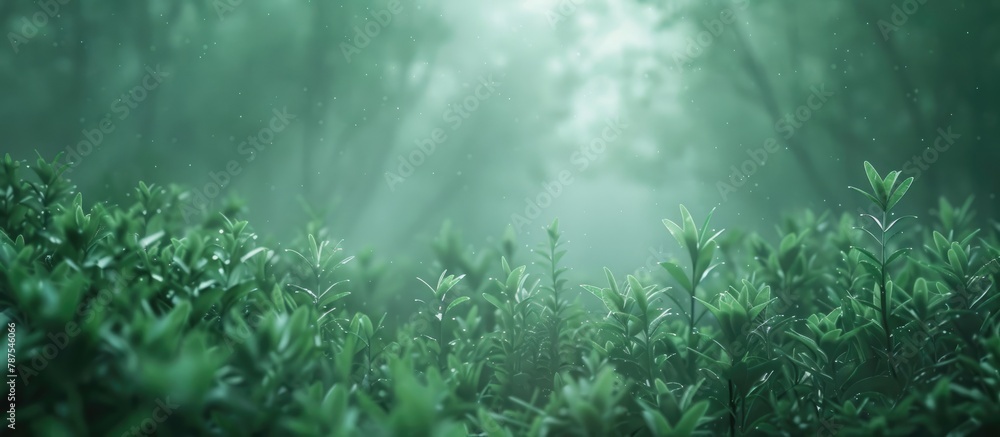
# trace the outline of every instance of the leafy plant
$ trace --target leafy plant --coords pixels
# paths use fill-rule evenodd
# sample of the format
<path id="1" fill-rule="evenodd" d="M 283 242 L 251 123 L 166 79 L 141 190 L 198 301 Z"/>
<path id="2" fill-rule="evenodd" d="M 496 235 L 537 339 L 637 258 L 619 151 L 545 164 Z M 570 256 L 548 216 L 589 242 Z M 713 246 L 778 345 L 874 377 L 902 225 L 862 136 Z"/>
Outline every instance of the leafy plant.
<path id="1" fill-rule="evenodd" d="M 335 281 L 330 278 L 335 269 L 351 261 L 355 257 L 351 256 L 338 260 L 336 254 L 342 250 L 339 243 L 329 250 L 325 250 L 330 242 L 324 240 L 318 243 L 315 237 L 311 233 L 308 237 L 309 244 L 307 255 L 292 249 L 285 250 L 299 257 L 303 262 L 310 274 L 304 275 L 303 279 L 312 280 L 311 284 L 302 285 L 288 284 L 288 286 L 308 294 L 312 299 L 312 303 L 322 312 L 319 316 L 318 321 L 322 321 L 325 317 L 336 309 L 330 306 L 338 300 L 350 295 L 350 292 L 345 292 L 330 294 L 333 288 L 350 280 Z"/>
<path id="2" fill-rule="evenodd" d="M 559 373 L 567 369 L 570 361 L 565 357 L 572 351 L 567 346 L 571 339 L 569 337 L 572 333 L 570 325 L 574 316 L 572 307 L 566 296 L 566 285 L 567 281 L 564 277 L 567 269 L 559 266 L 559 262 L 567 252 L 561 248 L 560 235 L 557 219 L 547 229 L 548 242 L 537 253 L 547 271 L 549 283 L 540 289 L 547 294 L 542 297 L 543 307 L 540 317 L 547 336 L 545 341 L 548 347 L 542 350 L 545 372 L 552 377 L 546 381 L 555 385 L 555 379 Z"/>
<path id="3" fill-rule="evenodd" d="M 741 288 L 731 287 L 727 293 L 720 294 L 717 305 L 702 301 L 718 322 L 721 333 L 715 341 L 729 359 L 725 361 L 711 360 L 722 369 L 716 377 L 726 384 L 726 401 L 729 417 L 730 434 L 735 435 L 737 429 L 744 430 L 747 424 L 748 398 L 756 395 L 764 386 L 768 375 L 779 367 L 780 362 L 766 352 L 769 347 L 764 328 L 773 328 L 763 317 L 766 308 L 773 300 L 770 296 L 770 290 L 768 286 L 757 287 L 745 280 Z"/>
<path id="4" fill-rule="evenodd" d="M 711 264 L 718 246 L 714 240 L 722 233 L 721 229 L 712 236 L 708 236 L 708 224 L 712 219 L 713 210 L 708 215 L 700 231 L 687 209 L 681 204 L 681 225 L 663 218 L 663 224 L 681 247 L 686 248 L 691 262 L 691 271 L 690 276 L 684 273 L 684 269 L 678 264 L 671 262 L 664 262 L 660 263 L 690 296 L 691 307 L 688 313 L 690 332 L 689 339 L 693 339 L 696 324 L 694 304 L 697 299 L 698 291 L 698 286 L 718 264 Z"/>
<path id="5" fill-rule="evenodd" d="M 708 228 L 714 209 L 709 214 L 699 231 L 690 213 L 682 204 L 680 208 L 682 220 L 680 225 L 666 218 L 662 222 L 681 247 L 687 250 L 690 262 L 690 275 L 685 274 L 681 266 L 673 262 L 663 262 L 659 264 L 667 271 L 688 294 L 690 306 L 687 313 L 689 321 L 688 349 L 693 350 L 697 347 L 696 338 L 696 328 L 698 320 L 695 308 L 698 286 L 718 264 L 713 264 L 714 255 L 719 245 L 714 241 L 724 231 L 720 230 L 709 237 Z M 694 355 L 688 352 L 689 368 L 694 369 Z M 678 302 L 679 309 L 683 307 Z"/>
<path id="6" fill-rule="evenodd" d="M 529 344 L 533 328 L 537 322 L 538 306 L 536 302 L 537 290 L 534 286 L 526 286 L 527 277 L 525 265 L 512 269 L 505 259 L 502 259 L 503 279 L 495 279 L 498 296 L 485 291 L 482 296 L 500 313 L 499 324 L 500 332 L 494 333 L 493 340 L 495 345 L 493 359 L 494 364 L 493 368 L 496 381 L 495 392 L 504 403 L 512 396 L 524 396 L 530 394 L 531 371 L 525 367 L 529 362 L 529 358 L 536 353 L 538 344 Z"/>
<path id="7" fill-rule="evenodd" d="M 447 293 L 455 287 L 464 277 L 451 275 L 445 276 L 446 272 L 442 272 L 435 287 L 418 278 L 433 294 L 434 299 L 429 301 L 418 299 L 416 300 L 429 306 L 429 311 L 431 331 L 424 335 L 434 341 L 434 352 L 437 357 L 438 366 L 441 371 L 447 370 L 449 347 L 448 332 L 445 328 L 448 318 L 448 314 L 456 307 L 471 299 L 467 296 L 460 296 L 449 301 Z"/>
<path id="8" fill-rule="evenodd" d="M 890 212 L 908 191 L 915 178 L 910 177 L 897 184 L 900 171 L 891 171 L 882 179 L 871 163 L 865 161 L 864 165 L 866 174 L 873 191 L 871 193 L 856 187 L 850 187 L 866 196 L 881 212 L 881 218 L 865 213 L 861 216 L 871 219 L 876 224 L 878 235 L 864 228 L 860 228 L 865 232 L 878 244 L 879 252 L 878 256 L 861 247 L 854 247 L 869 259 L 861 261 L 862 265 L 875 277 L 877 289 L 873 292 L 880 297 L 876 307 L 881 315 L 882 326 L 885 334 L 885 346 L 890 372 L 895 376 L 895 369 L 893 365 L 893 349 L 892 327 L 890 319 L 892 301 L 891 296 L 893 288 L 888 270 L 890 264 L 904 256 L 909 249 L 898 249 L 890 252 L 887 246 L 889 241 L 899 233 L 891 233 L 898 222 L 905 218 L 917 218 L 913 216 L 901 216 L 890 221 Z"/>

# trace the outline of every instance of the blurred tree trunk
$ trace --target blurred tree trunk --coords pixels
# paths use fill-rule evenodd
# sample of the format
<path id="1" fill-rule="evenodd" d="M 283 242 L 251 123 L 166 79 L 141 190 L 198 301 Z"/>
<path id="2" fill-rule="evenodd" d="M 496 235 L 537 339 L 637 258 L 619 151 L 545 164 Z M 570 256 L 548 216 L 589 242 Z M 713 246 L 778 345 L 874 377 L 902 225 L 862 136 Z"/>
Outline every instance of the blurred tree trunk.
<path id="1" fill-rule="evenodd" d="M 58 150 L 62 151 L 71 144 L 74 148 L 82 139 L 80 119 L 89 114 L 87 102 L 86 103 L 90 71 L 90 55 L 88 51 L 88 45 L 92 44 L 89 32 L 89 24 L 83 10 L 83 2 L 76 1 L 66 5 L 69 9 L 66 19 L 73 19 L 71 26 L 72 37 L 67 37 L 72 48 L 71 58 L 73 67 L 71 80 L 66 82 L 72 84 L 68 91 L 66 101 L 70 109 L 64 112 L 65 116 L 65 122 L 60 124 L 63 136 L 58 145 Z M 36 49 L 43 49 L 36 41 Z M 92 123 L 95 119 L 87 118 L 88 122 Z"/>
<path id="2" fill-rule="evenodd" d="M 778 98 L 761 61 L 755 54 L 738 22 L 734 22 L 733 26 L 739 48 L 742 52 L 742 60 L 746 70 L 757 89 L 762 104 L 772 120 L 777 120 L 785 115 L 781 108 Z M 812 188 L 827 201 L 831 202 L 840 197 L 832 192 L 826 182 L 826 178 L 820 177 L 810 177 L 824 174 L 813 163 L 804 145 L 799 140 L 799 136 L 793 135 L 784 141 L 799 165 L 800 169 L 810 183 Z"/>
<path id="3" fill-rule="evenodd" d="M 335 79 L 332 59 L 334 51 L 331 47 L 332 36 L 330 21 L 337 19 L 331 12 L 332 3 L 325 1 L 312 2 L 312 15 L 310 44 L 306 56 L 307 63 L 304 69 L 309 72 L 306 83 L 309 90 L 305 93 L 302 111 L 303 116 L 302 175 L 302 192 L 305 199 L 310 205 L 317 205 L 320 200 L 318 195 L 321 191 L 317 183 L 320 179 L 315 176 L 318 171 L 316 152 L 322 140 L 327 109 L 331 93 L 332 84 Z M 333 144 L 329 147 L 337 148 L 338 144 Z"/>
<path id="4" fill-rule="evenodd" d="M 941 126 L 930 122 L 919 105 L 916 95 L 919 89 L 928 89 L 933 90 L 934 87 L 920 87 L 907 72 L 906 62 L 892 38 L 884 38 L 878 24 L 881 19 L 868 2 L 860 0 L 853 3 L 862 19 L 870 23 L 873 38 L 885 56 L 887 69 L 894 78 L 893 82 L 898 88 L 902 105 L 910 117 L 912 125 L 910 142 L 917 145 L 916 154 L 922 153 L 924 148 L 933 145 L 933 141 L 937 134 L 936 129 Z M 932 186 L 939 186 L 939 172 L 933 171 L 928 171 L 928 184 Z M 937 110 L 941 111 L 947 108 L 940 108 L 940 101 L 935 101 Z"/>

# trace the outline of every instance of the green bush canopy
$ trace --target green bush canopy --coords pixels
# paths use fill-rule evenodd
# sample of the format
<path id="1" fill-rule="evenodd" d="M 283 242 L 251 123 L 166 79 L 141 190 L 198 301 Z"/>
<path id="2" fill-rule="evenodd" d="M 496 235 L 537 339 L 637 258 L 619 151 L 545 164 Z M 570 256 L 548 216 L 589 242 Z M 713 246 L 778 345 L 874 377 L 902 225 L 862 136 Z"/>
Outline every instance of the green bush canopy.
<path id="1" fill-rule="evenodd" d="M 0 164 L 0 318 L 8 332 L 8 403 L 16 404 L 16 432 L 38 435 L 486 435 L 606 436 L 611 435 L 905 435 L 986 434 L 1000 425 L 1000 344 L 996 282 L 1000 277 L 998 225 L 974 217 L 971 199 L 958 207 L 942 199 L 937 209 L 918 218 L 896 214 L 912 181 L 893 171 L 882 175 L 866 162 L 867 181 L 856 198 L 867 214 L 805 211 L 777 223 L 774 241 L 752 233 L 711 229 L 710 217 L 698 222 L 683 206 L 650 241 L 676 240 L 685 258 L 662 263 L 663 271 L 625 275 L 606 270 L 606 283 L 571 287 L 561 260 L 567 250 L 556 221 L 534 253 L 516 254 L 510 240 L 475 257 L 446 233 L 433 245 L 440 276 L 404 280 L 405 305 L 391 305 L 379 288 L 394 272 L 367 256 L 348 257 L 321 226 L 311 226 L 291 245 L 259 238 L 238 211 L 218 210 L 199 223 L 187 223 L 179 206 L 188 193 L 178 187 L 138 186 L 132 205 L 86 204 L 57 166 L 42 159 L 30 165 L 7 158 Z"/>

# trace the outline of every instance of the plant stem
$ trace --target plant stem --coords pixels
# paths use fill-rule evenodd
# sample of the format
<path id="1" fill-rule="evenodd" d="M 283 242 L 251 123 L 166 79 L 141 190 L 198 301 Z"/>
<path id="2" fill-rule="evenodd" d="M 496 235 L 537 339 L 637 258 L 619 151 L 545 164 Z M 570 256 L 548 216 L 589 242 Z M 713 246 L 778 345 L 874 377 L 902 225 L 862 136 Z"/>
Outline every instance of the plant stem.
<path id="1" fill-rule="evenodd" d="M 697 258 L 692 259 L 692 282 L 690 305 L 689 321 L 688 356 L 688 367 L 693 377 L 696 377 L 695 362 L 694 354 L 690 351 L 695 348 L 695 312 L 696 292 L 698 281 L 695 276 L 697 271 Z"/>
<path id="2" fill-rule="evenodd" d="M 438 337 L 439 351 L 438 362 L 440 370 L 443 372 L 446 370 L 447 364 L 447 353 L 446 348 L 447 344 L 444 338 L 444 317 L 442 313 L 438 323 Z M 442 300 L 441 305 L 441 309 L 444 304 Z M 443 312 L 443 309 L 438 310 Z"/>
<path id="3" fill-rule="evenodd" d="M 562 303 L 560 295 L 560 287 L 558 283 L 556 261 L 556 241 L 550 239 L 550 275 L 552 283 L 553 302 L 552 315 L 552 322 L 550 334 L 550 359 L 553 365 L 553 384 L 562 364 L 560 353 L 561 350 L 560 337 L 563 321 L 561 317 Z"/>
<path id="4" fill-rule="evenodd" d="M 880 296 L 882 323 L 886 341 L 886 351 L 890 373 L 895 379 L 896 375 L 894 366 L 893 349 L 894 349 L 891 334 L 891 328 L 889 320 L 889 312 L 886 286 L 887 282 L 886 259 L 885 255 L 886 249 L 886 242 L 885 238 L 886 234 L 886 221 L 888 217 L 887 211 L 883 210 L 882 215 L 882 222 L 880 227 L 881 233 L 880 245 L 881 249 L 880 255 L 881 261 Z"/>
<path id="5" fill-rule="evenodd" d="M 730 431 L 730 435 L 731 437 L 735 436 L 736 428 L 736 408 L 734 395 L 733 391 L 734 389 L 734 385 L 731 379 L 728 381 L 729 397 L 730 419 L 729 417 Z"/>
<path id="6" fill-rule="evenodd" d="M 691 311 L 690 320 L 690 328 L 689 339 L 693 339 L 695 332 L 695 327 L 694 329 L 695 323 L 694 316 L 695 306 L 695 302 L 694 293 L 692 293 L 691 302 L 690 313 Z"/>
<path id="7" fill-rule="evenodd" d="M 691 291 L 690 320 L 690 335 L 693 339 L 695 332 L 695 301 L 697 287 L 699 283 L 699 278 L 696 278 L 697 270 L 697 257 L 692 260 L 692 275 L 691 282 L 692 286 Z"/>
<path id="8" fill-rule="evenodd" d="M 654 367 L 653 358 L 653 346 L 650 337 L 648 320 L 644 320 L 645 324 L 644 328 L 644 332 L 646 343 L 647 367 L 647 383 L 649 387 L 654 387 L 654 380 L 653 371 Z"/>

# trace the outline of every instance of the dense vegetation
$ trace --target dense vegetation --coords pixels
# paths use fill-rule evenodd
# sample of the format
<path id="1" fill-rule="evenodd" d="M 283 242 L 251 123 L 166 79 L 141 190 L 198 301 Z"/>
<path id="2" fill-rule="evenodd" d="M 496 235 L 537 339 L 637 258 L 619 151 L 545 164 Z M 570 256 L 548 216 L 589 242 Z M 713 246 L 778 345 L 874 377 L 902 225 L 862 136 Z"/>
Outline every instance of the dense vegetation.
<path id="1" fill-rule="evenodd" d="M 63 169 L 41 159 L 29 166 L 7 157 L 0 167 L 0 321 L 16 325 L 18 428 L 40 435 L 120 435 L 149 422 L 162 435 L 723 435 L 935 435 L 986 432 L 1000 424 L 1000 341 L 995 283 L 1000 277 L 998 223 L 974 218 L 972 200 L 956 207 L 944 199 L 933 213 L 916 219 L 896 214 L 912 181 L 894 171 L 882 176 L 866 162 L 869 183 L 857 200 L 871 214 L 803 212 L 776 224 L 777 238 L 711 229 L 710 217 L 699 226 L 684 207 L 651 242 L 674 238 L 689 258 L 661 264 L 671 280 L 644 273 L 633 276 L 606 271 L 607 284 L 575 286 L 568 282 L 561 260 L 567 249 L 556 222 L 533 254 L 518 253 L 512 239 L 474 256 L 447 230 L 434 245 L 438 276 L 404 281 L 406 306 L 394 305 L 378 289 L 394 274 L 386 262 L 345 255 L 325 229 L 313 224 L 290 246 L 258 238 L 239 210 L 223 210 L 200 223 L 186 224 L 179 206 L 189 194 L 178 187 L 138 186 L 133 205 L 87 204 L 62 175 Z"/>

